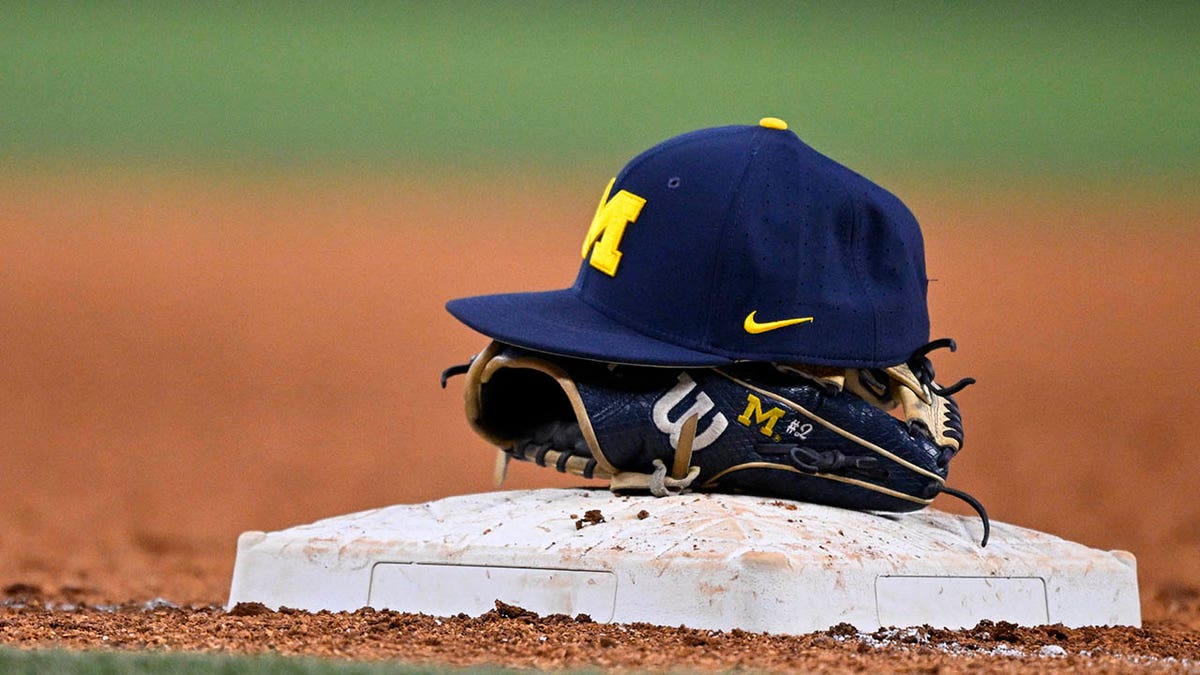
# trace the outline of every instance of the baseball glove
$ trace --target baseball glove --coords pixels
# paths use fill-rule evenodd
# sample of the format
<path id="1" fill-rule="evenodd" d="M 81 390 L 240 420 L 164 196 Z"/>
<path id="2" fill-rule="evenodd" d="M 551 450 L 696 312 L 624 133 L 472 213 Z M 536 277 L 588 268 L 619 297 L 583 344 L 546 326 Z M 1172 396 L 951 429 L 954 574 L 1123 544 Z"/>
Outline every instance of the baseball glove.
<path id="1" fill-rule="evenodd" d="M 931 342 L 898 366 L 865 370 L 791 364 L 741 363 L 726 367 L 685 369 L 611 364 L 552 355 L 493 342 L 466 365 L 448 368 L 442 378 L 466 372 L 466 413 L 475 432 L 501 449 L 496 482 L 501 481 L 509 459 L 529 461 L 586 478 L 608 480 L 613 491 L 642 490 L 661 497 L 689 490 L 746 493 L 864 510 L 911 511 L 925 507 L 942 492 L 968 501 L 984 519 L 984 546 L 990 530 L 985 511 L 975 498 L 945 485 L 949 463 L 963 445 L 963 426 L 953 394 L 975 381 L 968 377 L 948 387 L 937 386 L 927 353 L 942 346 L 955 350 L 952 339 Z"/>

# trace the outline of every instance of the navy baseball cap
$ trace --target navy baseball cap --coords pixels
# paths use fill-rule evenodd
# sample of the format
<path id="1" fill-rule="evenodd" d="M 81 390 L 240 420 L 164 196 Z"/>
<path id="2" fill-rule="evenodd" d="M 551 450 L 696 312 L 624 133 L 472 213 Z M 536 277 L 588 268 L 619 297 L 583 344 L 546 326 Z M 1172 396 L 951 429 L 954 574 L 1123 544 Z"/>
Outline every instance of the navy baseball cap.
<path id="1" fill-rule="evenodd" d="M 794 362 L 846 367 L 885 367 L 901 363 L 930 339 L 923 240 L 917 220 L 898 198 L 869 180 L 807 146 L 778 118 L 765 118 L 758 124 L 703 129 L 671 138 L 632 159 L 606 189 L 581 247 L 582 265 L 574 284 L 568 289 L 468 297 L 447 302 L 447 310 L 465 324 L 495 340 L 534 350 L 607 362 L 664 366 L 715 366 L 740 361 Z"/>

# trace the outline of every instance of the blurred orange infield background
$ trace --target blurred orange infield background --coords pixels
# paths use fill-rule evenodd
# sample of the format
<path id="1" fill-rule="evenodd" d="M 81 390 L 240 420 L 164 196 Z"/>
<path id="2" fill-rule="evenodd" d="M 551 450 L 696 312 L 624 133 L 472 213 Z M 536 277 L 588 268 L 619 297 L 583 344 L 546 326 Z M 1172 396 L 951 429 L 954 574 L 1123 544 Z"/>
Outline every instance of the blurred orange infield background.
<path id="1" fill-rule="evenodd" d="M 440 370 L 464 361 L 487 342 L 443 312 L 446 299 L 477 293 L 566 287 L 576 274 L 578 245 L 593 207 L 591 190 L 542 185 L 540 200 L 527 200 L 529 184 L 390 181 L 378 178 L 222 183 L 177 177 L 106 179 L 57 175 L 0 180 L 0 466 L 0 533 L 0 584 L 27 583 L 70 596 L 113 601 L 165 597 L 178 602 L 224 602 L 238 533 L 275 529 L 352 511 L 492 489 L 493 451 L 470 431 L 463 416 L 460 379 L 440 389 Z M 926 236 L 933 336 L 955 336 L 961 349 L 937 362 L 943 380 L 972 375 L 980 382 L 959 396 L 967 429 L 965 449 L 951 466 L 951 484 L 978 495 L 995 519 L 1035 528 L 1101 548 L 1130 550 L 1138 556 L 1144 595 L 1200 584 L 1200 504 L 1193 486 L 1200 464 L 1190 433 L 1200 415 L 1197 289 L 1195 205 L 1186 202 L 1141 204 L 993 195 L 978 199 L 929 191 L 906 196 Z M 504 488 L 580 484 L 549 470 L 517 464 Z M 934 507 L 957 511 L 955 502 L 942 499 Z"/>

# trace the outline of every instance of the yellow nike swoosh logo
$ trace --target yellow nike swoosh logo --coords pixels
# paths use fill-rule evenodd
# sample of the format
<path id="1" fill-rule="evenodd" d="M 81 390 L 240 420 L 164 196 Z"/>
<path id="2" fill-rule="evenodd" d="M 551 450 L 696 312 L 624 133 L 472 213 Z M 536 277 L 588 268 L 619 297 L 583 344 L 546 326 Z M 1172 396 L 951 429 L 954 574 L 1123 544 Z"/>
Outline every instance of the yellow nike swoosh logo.
<path id="1" fill-rule="evenodd" d="M 801 317 L 765 322 L 759 322 L 755 320 L 756 311 L 752 311 L 745 319 L 743 325 L 745 332 L 752 334 L 758 334 L 785 327 L 813 321 L 813 317 Z"/>

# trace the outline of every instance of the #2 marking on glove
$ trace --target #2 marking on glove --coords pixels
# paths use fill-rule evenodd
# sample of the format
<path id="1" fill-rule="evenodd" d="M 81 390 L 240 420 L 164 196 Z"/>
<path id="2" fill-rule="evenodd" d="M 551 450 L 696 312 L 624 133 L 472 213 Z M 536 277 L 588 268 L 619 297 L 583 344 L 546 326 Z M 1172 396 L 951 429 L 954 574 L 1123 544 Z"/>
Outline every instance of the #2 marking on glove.
<path id="1" fill-rule="evenodd" d="M 765 322 L 759 322 L 755 320 L 756 310 L 746 316 L 743 325 L 744 330 L 750 334 L 758 334 L 794 325 L 811 322 L 813 321 L 813 317 L 801 317 Z"/>

